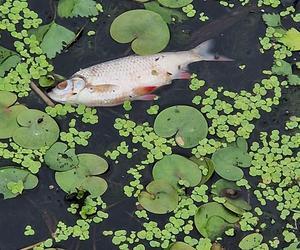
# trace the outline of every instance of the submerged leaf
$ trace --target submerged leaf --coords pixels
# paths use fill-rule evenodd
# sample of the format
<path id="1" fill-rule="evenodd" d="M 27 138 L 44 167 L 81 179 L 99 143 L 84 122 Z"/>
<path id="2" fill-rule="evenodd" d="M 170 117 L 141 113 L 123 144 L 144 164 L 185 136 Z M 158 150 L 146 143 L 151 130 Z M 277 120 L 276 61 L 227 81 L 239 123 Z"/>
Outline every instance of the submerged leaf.
<path id="1" fill-rule="evenodd" d="M 272 71 L 273 73 L 278 75 L 287 76 L 291 74 L 292 74 L 292 68 L 291 64 L 283 60 L 277 60 L 273 66 L 272 67 Z"/>
<path id="2" fill-rule="evenodd" d="M 159 113 L 155 120 L 154 126 L 154 130 L 157 135 L 167 138 L 175 135 L 175 139 L 177 143 L 180 147 L 186 148 L 190 148 L 198 145 L 199 141 L 207 136 L 208 130 L 208 125 L 206 120 L 200 111 L 190 106 L 179 105 L 177 106 L 173 106 L 166 109 Z"/>
<path id="3" fill-rule="evenodd" d="M 154 180 L 163 180 L 167 182 L 177 189 L 178 185 L 178 182 L 181 180 L 187 181 L 190 187 L 194 187 L 200 183 L 202 177 L 202 173 L 197 164 L 190 160 L 180 155 L 172 154 L 173 155 L 168 155 L 156 163 L 154 167 L 152 172 Z"/>
<path id="4" fill-rule="evenodd" d="M 39 149 L 45 146 L 50 146 L 55 143 L 59 136 L 59 128 L 55 120 L 45 113 L 41 111 L 32 109 L 28 109 L 18 115 L 17 120 L 20 126 L 20 127 L 16 129 L 13 136 L 13 140 L 22 147 L 32 149 Z"/>
<path id="5" fill-rule="evenodd" d="M 167 45 L 170 38 L 170 34 L 168 26 L 164 21 L 160 15 L 154 12 L 146 10 L 132 10 L 124 13 L 117 17 L 113 22 L 110 29 L 110 34 L 114 40 L 120 43 L 128 43 L 132 42 L 131 46 L 134 52 L 141 55 L 152 54 L 159 52 L 164 49 Z"/>
<path id="6" fill-rule="evenodd" d="M 45 25 L 41 26 L 37 29 L 32 32 L 37 38 L 40 43 L 40 46 L 43 51 L 47 56 L 47 57 L 51 59 L 55 57 L 57 53 L 59 53 L 62 51 L 63 47 L 69 44 L 73 41 L 75 37 L 75 33 L 64 27 L 55 23 L 56 22 L 52 22 L 52 23 Z"/>
<path id="7" fill-rule="evenodd" d="M 16 101 L 17 100 L 17 96 L 13 93 L 5 91 L 0 91 L 0 139 L 4 139 L 12 137 L 15 131 L 19 126 L 17 122 L 17 116 L 28 108 L 22 105 L 16 105 L 12 106 Z"/>
<path id="8" fill-rule="evenodd" d="M 60 0 L 58 4 L 58 7 L 57 12 L 60 17 L 75 17 L 79 16 L 84 17 L 94 16 L 98 15 L 99 11 L 96 6 L 97 6 L 97 2 L 93 0 Z"/>
<path id="9" fill-rule="evenodd" d="M 283 37 L 279 39 L 279 41 L 289 48 L 292 51 L 296 51 L 300 50 L 300 33 L 297 29 L 293 28 L 292 28 L 288 30 Z"/>
<path id="10" fill-rule="evenodd" d="M 24 189 L 32 189 L 36 187 L 38 183 L 38 178 L 34 175 L 29 172 L 29 171 L 18 168 L 11 166 L 7 166 L 9 167 L 2 167 L 0 170 L 0 193 L 4 194 L 4 199 L 7 199 L 16 197 L 21 192 L 13 192 L 12 189 L 14 185 L 21 182 Z"/>
<path id="11" fill-rule="evenodd" d="M 159 3 L 166 7 L 171 8 L 180 8 L 185 6 L 193 2 L 193 0 L 158 0 Z"/>
<path id="12" fill-rule="evenodd" d="M 18 65 L 18 64 L 21 60 L 21 57 L 15 52 L 7 49 L 1 46 L 0 47 L 0 77 L 3 77 L 6 71 L 8 71 Z"/>
<path id="13" fill-rule="evenodd" d="M 152 213 L 159 214 L 165 214 L 172 211 L 176 209 L 177 205 L 178 205 L 179 199 L 177 192 L 169 183 L 164 181 L 165 180 L 155 180 L 148 184 L 146 188 L 146 191 L 143 191 L 139 194 L 138 199 L 139 202 L 143 208 Z"/>

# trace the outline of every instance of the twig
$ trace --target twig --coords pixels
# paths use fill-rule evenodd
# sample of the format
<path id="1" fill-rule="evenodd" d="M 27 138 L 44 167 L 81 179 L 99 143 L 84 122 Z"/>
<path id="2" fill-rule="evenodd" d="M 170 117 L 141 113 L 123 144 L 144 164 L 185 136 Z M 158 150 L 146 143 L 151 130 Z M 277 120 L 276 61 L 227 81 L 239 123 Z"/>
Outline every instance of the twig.
<path id="1" fill-rule="evenodd" d="M 20 250 L 29 250 L 34 248 L 34 247 L 38 246 L 44 242 L 45 241 L 41 241 L 41 242 L 36 243 L 32 245 L 19 249 Z"/>
<path id="2" fill-rule="evenodd" d="M 33 82 L 31 82 L 30 85 L 32 90 L 34 90 L 37 95 L 49 106 L 53 106 L 52 107 L 56 105 L 51 101 L 51 100 L 44 92 L 39 89 L 37 85 Z"/>

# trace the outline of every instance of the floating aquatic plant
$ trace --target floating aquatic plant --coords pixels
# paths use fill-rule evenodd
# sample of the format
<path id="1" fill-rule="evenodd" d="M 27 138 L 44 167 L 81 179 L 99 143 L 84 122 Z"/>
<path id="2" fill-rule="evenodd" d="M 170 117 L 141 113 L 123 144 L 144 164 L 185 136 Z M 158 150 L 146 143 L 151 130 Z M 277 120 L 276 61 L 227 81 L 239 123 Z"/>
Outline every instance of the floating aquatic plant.
<path id="1" fill-rule="evenodd" d="M 131 41 L 131 46 L 134 52 L 141 55 L 152 54 L 159 52 L 164 49 L 167 45 L 170 38 L 170 34 L 169 29 L 167 25 L 160 15 L 152 11 L 146 10 L 132 10 L 124 13 L 117 17 L 113 22 L 110 29 L 110 34 L 114 40 L 120 43 L 130 43 Z"/>
<path id="2" fill-rule="evenodd" d="M 202 173 L 202 178 L 200 184 L 203 184 L 207 182 L 212 176 L 215 170 L 215 166 L 211 159 L 207 158 L 197 158 L 193 156 L 189 159 L 194 162 L 198 165 L 199 169 L 201 169 L 203 174 Z"/>
<path id="3" fill-rule="evenodd" d="M 197 164 L 190 160 L 180 155 L 173 154 L 166 156 L 155 164 L 152 173 L 154 180 L 163 180 L 167 182 L 173 186 L 173 187 L 177 188 L 181 180 L 189 187 L 193 187 L 199 184 L 202 178 L 202 173 L 200 169 Z"/>
<path id="4" fill-rule="evenodd" d="M 245 143 L 240 140 L 235 145 L 233 144 L 225 148 L 218 149 L 212 156 L 212 160 L 215 165 L 215 170 L 222 178 L 233 181 L 240 180 L 244 175 L 243 171 L 240 168 L 250 167 L 251 163 L 251 158 L 247 152 L 247 148 Z"/>
<path id="5" fill-rule="evenodd" d="M 1 167 L 0 172 L 0 193 L 4 195 L 4 199 L 8 199 L 13 198 L 17 196 L 22 193 L 24 189 L 32 189 L 36 187 L 38 183 L 38 179 L 37 177 L 26 170 L 12 166 L 9 166 L 5 167 Z"/>
<path id="6" fill-rule="evenodd" d="M 199 207 L 197 211 L 194 219 L 197 230 L 205 237 L 207 237 L 213 240 L 217 237 L 221 236 L 226 229 L 239 220 L 239 217 L 227 210 L 223 205 L 216 202 L 210 202 Z"/>
<path id="7" fill-rule="evenodd" d="M 25 106 L 17 104 L 13 105 L 17 100 L 17 96 L 13 93 L 5 91 L 0 91 L 0 122 L 1 120 L 0 127 L 0 139 L 3 139 L 12 137 L 15 131 L 19 126 L 17 122 L 17 116 L 21 113 L 27 109 Z"/>
<path id="8" fill-rule="evenodd" d="M 189 4 L 193 2 L 193 0 L 158 0 L 159 3 L 166 7 L 171 8 L 180 8 Z"/>
<path id="9" fill-rule="evenodd" d="M 19 55 L 15 52 L 7 49 L 1 46 L 0 47 L 0 77 L 3 77 L 5 73 L 6 72 L 15 67 L 21 60 L 20 55 Z"/>
<path id="10" fill-rule="evenodd" d="M 263 236 L 259 233 L 253 233 L 246 236 L 240 241 L 239 245 L 240 249 L 245 250 L 249 250 L 253 249 L 257 247 L 261 244 L 263 240 Z"/>
<path id="11" fill-rule="evenodd" d="M 16 129 L 13 135 L 13 140 L 19 145 L 24 148 L 35 149 L 39 149 L 45 146 L 50 146 L 55 143 L 59 136 L 59 128 L 55 120 L 45 113 L 41 111 L 32 109 L 28 109 L 18 115 L 17 120 L 20 127 Z"/>
<path id="12" fill-rule="evenodd" d="M 146 186 L 146 190 L 141 192 L 138 197 L 138 200 L 142 207 L 146 209 L 148 211 L 157 214 L 165 214 L 172 211 L 176 209 L 177 206 L 179 201 L 179 197 L 175 188 L 167 182 L 164 180 L 154 180 Z"/>
<path id="13" fill-rule="evenodd" d="M 77 16 L 85 17 L 94 16 L 98 15 L 99 12 L 103 12 L 102 5 L 93 0 L 60 0 L 58 3 L 58 7 L 57 12 L 60 17 L 68 17 L 66 18 L 73 17 L 79 17 Z"/>
<path id="14" fill-rule="evenodd" d="M 96 155 L 92 154 L 78 154 L 78 165 L 73 169 L 62 172 L 55 172 L 55 178 L 57 183 L 61 188 L 63 190 L 67 193 L 71 194 L 72 193 L 76 193 L 81 190 L 82 191 L 88 191 L 92 197 L 99 197 L 105 192 L 107 188 L 107 184 L 105 180 L 98 176 L 99 175 L 105 173 L 108 169 L 108 163 L 102 158 Z"/>
<path id="15" fill-rule="evenodd" d="M 55 57 L 57 54 L 61 52 L 64 47 L 65 46 L 69 44 L 73 41 L 75 37 L 75 33 L 64 27 L 54 22 L 52 22 L 49 24 L 40 26 L 40 27 L 35 30 L 32 31 L 32 34 L 34 34 L 39 42 L 40 42 L 40 46 L 42 50 L 47 56 L 47 57 L 51 59 Z"/>
<path id="16" fill-rule="evenodd" d="M 172 244 L 171 244 L 169 248 L 167 249 L 170 250 L 195 250 L 195 248 L 183 242 L 176 242 Z"/>
<path id="17" fill-rule="evenodd" d="M 186 148 L 190 148 L 198 145 L 199 141 L 207 136 L 208 130 L 208 125 L 204 117 L 201 112 L 194 108 L 189 106 L 177 105 L 166 109 L 159 113 L 155 120 L 154 126 L 154 130 L 156 134 L 163 137 L 168 138 L 175 135 L 175 139 L 177 143 L 180 147 Z"/>

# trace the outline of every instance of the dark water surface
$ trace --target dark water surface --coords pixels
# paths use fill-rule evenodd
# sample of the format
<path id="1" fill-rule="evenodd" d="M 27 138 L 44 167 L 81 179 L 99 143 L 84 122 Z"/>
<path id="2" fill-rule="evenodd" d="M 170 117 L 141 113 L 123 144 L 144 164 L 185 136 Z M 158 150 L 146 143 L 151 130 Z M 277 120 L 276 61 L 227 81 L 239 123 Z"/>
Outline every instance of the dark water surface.
<path id="1" fill-rule="evenodd" d="M 215 1 L 194 1 L 195 9 L 202 9 L 210 18 L 209 22 L 223 20 L 208 28 L 208 22 L 203 23 L 197 20 L 189 20 L 181 24 L 171 25 L 172 39 L 166 51 L 176 51 L 184 49 L 198 42 L 211 38 L 216 38 L 216 48 L 219 53 L 237 59 L 233 63 L 200 62 L 191 65 L 190 70 L 206 81 L 209 87 L 224 86 L 225 89 L 236 91 L 243 89 L 250 90 L 255 82 L 259 82 L 264 76 L 262 70 L 270 68 L 272 61 L 271 53 L 260 54 L 258 37 L 264 35 L 265 27 L 261 19 L 261 14 L 258 10 L 247 7 L 231 10 L 222 7 Z M 60 219 L 71 226 L 74 222 L 74 216 L 65 211 L 70 203 L 65 200 L 65 193 L 59 189 L 54 179 L 54 172 L 44 166 L 39 173 L 39 186 L 31 191 L 26 191 L 22 196 L 10 200 L 0 201 L 0 250 L 15 250 L 30 245 L 48 238 L 55 229 L 57 223 Z M 62 19 L 56 17 L 57 22 L 76 32 L 85 24 L 84 34 L 90 30 L 96 30 L 96 36 L 90 37 L 83 35 L 66 51 L 54 59 L 55 72 L 68 77 L 81 68 L 130 54 L 129 45 L 120 45 L 112 40 L 109 35 L 110 24 L 116 16 L 128 9 L 140 8 L 140 5 L 131 1 L 105 0 L 103 4 L 105 11 L 96 23 L 90 23 L 88 19 L 75 18 L 71 19 Z M 111 242 L 111 238 L 102 236 L 101 231 L 123 229 L 129 230 L 141 230 L 140 222 L 132 217 L 134 213 L 136 200 L 127 198 L 123 193 L 123 186 L 127 184 L 131 177 L 126 174 L 127 170 L 144 159 L 143 151 L 139 150 L 131 160 L 121 156 L 117 165 L 110 160 L 110 170 L 103 176 L 109 182 L 109 189 L 102 198 L 108 205 L 115 204 L 109 211 L 109 219 L 98 225 L 93 225 L 90 234 L 90 240 L 86 241 L 71 239 L 55 246 L 60 246 L 66 249 L 90 249 L 105 250 L 116 249 Z M 120 138 L 112 125 L 116 117 L 122 117 L 126 113 L 121 106 L 112 108 L 98 108 L 100 123 L 94 126 L 77 123 L 79 130 L 92 130 L 93 134 L 88 146 L 83 148 L 77 146 L 77 152 L 86 152 L 104 155 L 105 151 L 116 147 L 125 138 Z M 290 89 L 285 91 L 282 104 L 270 114 L 263 113 L 263 118 L 256 123 L 256 129 L 251 138 L 252 141 L 257 138 L 259 131 L 283 128 L 283 119 L 287 118 L 286 113 L 300 114 L 299 94 Z M 188 90 L 188 80 L 175 80 L 173 84 L 162 88 L 156 92 L 162 97 L 156 103 L 160 105 L 160 109 L 177 104 L 184 104 L 191 105 L 191 100 L 195 94 Z M 53 19 L 55 1 L 36 1 L 30 1 L 32 9 L 37 11 L 46 23 Z M 133 109 L 129 117 L 137 123 L 147 121 L 152 123 L 154 118 L 149 116 L 145 111 L 153 102 L 133 102 Z M 31 108 L 44 109 L 46 105 L 32 92 L 28 97 L 19 101 L 26 104 Z M 227 238 L 222 244 L 228 249 L 238 249 L 231 246 L 236 244 L 244 235 L 238 233 L 233 239 Z M 27 224 L 32 225 L 36 232 L 34 236 L 28 237 L 23 236 L 24 229 Z M 72 117 L 57 119 L 62 131 L 67 129 L 69 121 Z M 144 184 L 151 179 L 151 172 L 148 168 Z M 184 150 L 176 148 L 172 152 L 187 154 Z M 238 68 L 239 64 L 247 64 L 245 71 Z M 267 208 L 270 214 L 274 213 L 274 207 Z M 0 159 L 1 166 L 10 162 Z M 278 235 L 282 234 L 280 222 L 278 228 Z M 248 178 L 253 184 L 258 181 L 253 178 Z M 168 218 L 160 216 L 162 224 Z M 50 190 L 49 185 L 54 185 L 54 189 Z M 272 236 L 277 235 L 272 231 Z M 281 220 L 276 218 L 277 223 Z M 215 181 L 214 177 L 211 182 Z"/>

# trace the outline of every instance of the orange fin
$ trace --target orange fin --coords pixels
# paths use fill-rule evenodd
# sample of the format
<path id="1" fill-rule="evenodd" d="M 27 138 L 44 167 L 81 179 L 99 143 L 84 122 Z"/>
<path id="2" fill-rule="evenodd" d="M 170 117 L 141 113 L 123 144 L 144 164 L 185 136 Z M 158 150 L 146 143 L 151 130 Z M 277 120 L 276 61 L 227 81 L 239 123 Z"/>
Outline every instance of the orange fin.
<path id="1" fill-rule="evenodd" d="M 146 95 L 140 96 L 134 99 L 136 100 L 149 101 L 156 100 L 160 97 L 154 94 L 148 94 Z"/>
<path id="2" fill-rule="evenodd" d="M 135 95 L 140 96 L 142 96 L 152 92 L 157 89 L 157 86 L 145 86 L 147 87 L 142 87 L 134 88 L 133 91 L 135 94 Z"/>
<path id="3" fill-rule="evenodd" d="M 90 91 L 93 92 L 98 92 L 100 93 L 112 91 L 117 89 L 118 87 L 119 89 L 119 86 L 112 84 L 103 84 L 101 85 L 89 85 L 87 86 Z"/>

